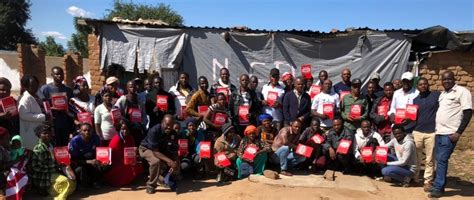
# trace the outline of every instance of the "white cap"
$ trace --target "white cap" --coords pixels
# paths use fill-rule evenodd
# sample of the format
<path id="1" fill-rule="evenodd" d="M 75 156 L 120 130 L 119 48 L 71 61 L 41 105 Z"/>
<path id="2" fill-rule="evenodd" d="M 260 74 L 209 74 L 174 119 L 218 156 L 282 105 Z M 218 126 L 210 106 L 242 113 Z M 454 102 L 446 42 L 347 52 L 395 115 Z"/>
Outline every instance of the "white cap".
<path id="1" fill-rule="evenodd" d="M 371 74 L 370 80 L 375 79 L 381 80 L 380 79 L 380 74 L 376 72 L 375 72 Z"/>
<path id="2" fill-rule="evenodd" d="M 402 74 L 401 80 L 405 79 L 409 80 L 413 80 L 414 76 L 413 73 L 409 72 L 406 72 Z"/>

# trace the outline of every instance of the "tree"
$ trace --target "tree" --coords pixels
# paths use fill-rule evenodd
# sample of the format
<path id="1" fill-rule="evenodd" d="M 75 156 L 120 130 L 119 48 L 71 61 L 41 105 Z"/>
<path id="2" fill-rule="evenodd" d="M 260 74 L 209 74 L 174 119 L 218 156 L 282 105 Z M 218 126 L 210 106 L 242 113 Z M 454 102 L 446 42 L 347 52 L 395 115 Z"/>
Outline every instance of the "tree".
<path id="1" fill-rule="evenodd" d="M 25 28 L 27 22 L 30 17 L 30 4 L 29 0 L 2 0 L 0 3 L 0 49 L 11 50 L 15 50 L 17 42 L 18 43 L 35 44 L 36 42 L 31 30 Z"/>
<path id="2" fill-rule="evenodd" d="M 46 41 L 40 42 L 39 47 L 43 50 L 45 51 L 45 55 L 48 56 L 63 56 L 65 53 L 65 51 L 62 45 L 61 44 L 57 44 L 53 36 L 47 36 L 45 40 Z"/>
<path id="3" fill-rule="evenodd" d="M 70 51 L 79 52 L 83 58 L 88 58 L 88 34 L 92 33 L 92 29 L 90 26 L 77 24 L 79 23 L 76 22 L 81 18 L 75 17 L 73 22 L 77 33 L 73 33 L 70 40 L 67 45 Z"/>
<path id="4" fill-rule="evenodd" d="M 137 20 L 141 18 L 144 19 L 152 19 L 161 20 L 167 23 L 171 26 L 179 26 L 183 25 L 183 17 L 180 15 L 168 5 L 161 3 L 156 6 L 147 5 L 141 4 L 135 4 L 131 2 L 129 3 L 123 3 L 119 1 L 115 1 L 113 9 L 109 11 L 105 18 L 111 20 L 115 17 L 121 17 L 122 19 Z"/>

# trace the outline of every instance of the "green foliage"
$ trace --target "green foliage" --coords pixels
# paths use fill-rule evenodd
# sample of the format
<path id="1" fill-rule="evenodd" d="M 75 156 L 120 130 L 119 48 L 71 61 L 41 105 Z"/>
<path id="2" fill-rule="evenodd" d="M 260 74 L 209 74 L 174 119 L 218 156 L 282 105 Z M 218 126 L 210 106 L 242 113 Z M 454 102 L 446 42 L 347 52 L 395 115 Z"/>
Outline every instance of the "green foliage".
<path id="1" fill-rule="evenodd" d="M 39 43 L 39 47 L 43 50 L 45 51 L 45 55 L 48 56 L 55 56 L 62 57 L 65 53 L 65 51 L 62 45 L 61 44 L 57 44 L 53 36 L 47 36 L 45 40 L 45 41 Z"/>
<path id="2" fill-rule="evenodd" d="M 137 20 L 140 18 L 143 19 L 152 19 L 161 20 L 167 23 L 171 26 L 178 26 L 183 25 L 183 17 L 180 15 L 168 5 L 161 3 L 156 6 L 140 4 L 136 4 L 132 2 L 128 3 L 123 3 L 119 1 L 115 1 L 113 9 L 109 11 L 105 18 L 111 20 L 115 17 L 121 17 L 122 19 Z"/>
<path id="3" fill-rule="evenodd" d="M 81 25 L 77 23 L 78 19 L 81 19 L 77 17 L 75 17 L 73 22 L 77 33 L 73 33 L 70 40 L 67 45 L 70 51 L 79 52 L 83 58 L 88 58 L 88 34 L 92 33 L 92 28 L 86 25 Z"/>
<path id="4" fill-rule="evenodd" d="M 30 29 L 25 28 L 27 22 L 30 17 L 30 2 L 27 0 L 1 0 L 0 3 L 0 49 L 11 50 L 16 50 L 16 43 L 36 44 L 36 41 Z"/>

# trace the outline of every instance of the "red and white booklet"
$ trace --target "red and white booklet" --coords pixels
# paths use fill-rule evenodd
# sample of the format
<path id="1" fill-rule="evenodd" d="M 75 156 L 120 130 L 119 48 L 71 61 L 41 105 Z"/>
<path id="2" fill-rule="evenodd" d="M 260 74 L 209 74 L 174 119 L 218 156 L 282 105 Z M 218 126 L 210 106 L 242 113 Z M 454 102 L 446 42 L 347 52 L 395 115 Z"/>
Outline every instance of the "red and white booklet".
<path id="1" fill-rule="evenodd" d="M 13 97 L 9 96 L 10 97 L 7 97 L 0 99 L 0 105 L 2 108 L 4 113 L 8 112 L 13 116 L 14 116 L 18 115 L 18 111 L 17 107 L 16 102 Z"/>
<path id="2" fill-rule="evenodd" d="M 137 156 L 136 152 L 137 148 L 135 147 L 124 147 L 124 165 L 136 165 L 137 161 Z"/>
<path id="3" fill-rule="evenodd" d="M 198 106 L 198 113 L 201 114 L 205 114 L 208 110 L 209 106 L 205 105 L 201 106 Z"/>
<path id="4" fill-rule="evenodd" d="M 188 152 L 188 140 L 186 139 L 178 139 L 178 156 L 181 157 L 182 157 L 188 154 L 189 150 Z"/>
<path id="5" fill-rule="evenodd" d="M 370 163 L 372 161 L 373 149 L 372 147 L 363 147 L 360 151 L 360 153 L 365 163 Z"/>
<path id="6" fill-rule="evenodd" d="M 88 112 L 81 112 L 77 114 L 77 118 L 80 123 L 87 123 L 91 125 L 93 125 L 93 122 L 91 114 Z"/>
<path id="7" fill-rule="evenodd" d="M 321 91 L 321 86 L 316 84 L 313 84 L 310 89 L 310 95 L 311 99 L 315 99 L 313 98 L 318 95 Z"/>
<path id="8" fill-rule="evenodd" d="M 122 115 L 120 110 L 118 109 L 114 109 L 116 108 L 112 109 L 111 110 L 111 117 L 114 124 L 115 124 L 119 123 L 122 119 Z"/>
<path id="9" fill-rule="evenodd" d="M 361 117 L 362 113 L 362 105 L 358 104 L 354 104 L 350 106 L 350 114 L 349 114 L 352 118 L 357 119 Z"/>
<path id="10" fill-rule="evenodd" d="M 164 95 L 157 95 L 156 100 L 156 104 L 157 108 L 158 108 L 162 111 L 167 111 L 168 109 L 168 96 Z"/>
<path id="11" fill-rule="evenodd" d="M 227 115 L 224 113 L 216 112 L 214 116 L 214 118 L 213 123 L 217 125 L 222 125 L 226 123 L 227 119 Z"/>
<path id="12" fill-rule="evenodd" d="M 341 139 L 340 141 L 337 149 L 337 153 L 343 154 L 344 155 L 348 153 L 351 145 L 353 141 L 345 139 Z"/>
<path id="13" fill-rule="evenodd" d="M 201 141 L 199 145 L 200 146 L 199 149 L 200 153 L 199 151 L 200 158 L 211 158 L 211 142 L 209 141 Z"/>
<path id="14" fill-rule="evenodd" d="M 312 78 L 311 65 L 312 64 L 304 64 L 301 66 L 301 70 L 302 76 L 306 79 L 310 79 Z"/>
<path id="15" fill-rule="evenodd" d="M 215 154 L 215 160 L 217 160 L 217 165 L 220 167 L 227 167 L 231 165 L 231 163 L 229 159 L 227 157 L 224 152 L 220 152 L 220 153 Z"/>
<path id="16" fill-rule="evenodd" d="M 307 158 L 311 157 L 311 152 L 312 154 L 313 149 L 312 147 L 301 144 L 298 144 L 298 145 L 295 152 L 296 152 L 296 154 L 303 156 Z"/>
<path id="17" fill-rule="evenodd" d="M 267 95 L 267 102 L 268 106 L 273 107 L 273 105 L 277 102 L 278 98 L 278 93 L 274 91 L 269 91 Z"/>
<path id="18" fill-rule="evenodd" d="M 324 144 L 322 143 L 326 140 L 325 139 L 322 135 L 316 134 L 310 139 L 313 140 L 314 143 L 319 144 Z"/>
<path id="19" fill-rule="evenodd" d="M 334 119 L 334 104 L 330 103 L 325 103 L 327 104 L 323 104 L 323 114 L 328 116 L 329 118 L 330 119 Z"/>
<path id="20" fill-rule="evenodd" d="M 109 147 L 96 147 L 96 160 L 100 162 L 102 164 L 106 165 L 110 165 L 112 164 L 111 155 L 111 148 Z"/>
<path id="21" fill-rule="evenodd" d="M 388 153 L 388 148 L 386 147 L 377 146 L 375 152 L 375 160 L 376 162 L 381 164 L 385 164 L 387 163 Z"/>
<path id="22" fill-rule="evenodd" d="M 259 149 L 258 148 L 258 147 L 252 144 L 250 145 L 248 145 L 244 151 L 243 158 L 249 161 L 253 161 L 256 156 L 257 153 Z"/>
<path id="23" fill-rule="evenodd" d="M 406 107 L 406 116 L 404 116 L 408 119 L 415 121 L 417 120 L 418 108 L 420 106 L 413 104 L 407 104 Z"/>
<path id="24" fill-rule="evenodd" d="M 247 125 L 249 124 L 249 120 L 248 116 L 249 112 L 249 106 L 247 105 L 241 105 L 243 106 L 239 106 L 238 113 L 239 111 L 239 119 L 240 125 Z"/>
<path id="25" fill-rule="evenodd" d="M 69 153 L 68 148 L 67 146 L 64 146 L 60 147 L 56 147 L 53 149 L 54 153 L 54 155 L 56 162 L 60 165 L 66 165 L 66 166 L 71 164 L 71 158 Z"/>
<path id="26" fill-rule="evenodd" d="M 55 93 L 51 95 L 51 99 L 53 107 L 60 110 L 68 110 L 68 102 L 66 93 L 62 92 L 63 93 Z"/>
<path id="27" fill-rule="evenodd" d="M 45 114 L 50 115 L 52 115 L 50 103 L 47 101 L 43 101 L 43 105 L 45 113 Z"/>

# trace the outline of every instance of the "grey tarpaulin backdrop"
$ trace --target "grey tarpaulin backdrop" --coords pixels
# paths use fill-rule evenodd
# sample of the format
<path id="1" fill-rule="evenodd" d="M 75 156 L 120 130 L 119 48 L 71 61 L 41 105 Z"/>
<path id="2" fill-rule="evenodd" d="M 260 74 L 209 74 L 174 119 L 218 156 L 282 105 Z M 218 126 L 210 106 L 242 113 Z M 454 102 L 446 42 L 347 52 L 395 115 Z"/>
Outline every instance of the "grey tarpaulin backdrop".
<path id="1" fill-rule="evenodd" d="M 231 81 L 238 86 L 238 75 L 245 73 L 257 75 L 259 78 L 267 80 L 269 69 L 276 67 L 282 72 L 291 71 L 296 76 L 300 75 L 300 65 L 308 63 L 312 65 L 312 73 L 315 78 L 321 69 L 327 70 L 334 83 L 340 81 L 340 71 L 347 66 L 352 70 L 353 78 L 359 77 L 366 83 L 371 73 L 375 71 L 381 74 L 381 83 L 399 78 L 406 68 L 411 46 L 411 41 L 401 33 L 393 32 L 387 33 L 383 32 L 327 38 L 315 38 L 283 33 L 239 33 L 231 32 L 229 43 L 224 39 L 223 34 L 226 30 L 210 29 L 173 29 L 137 27 L 122 25 L 103 25 L 101 33 L 102 42 L 101 57 L 101 63 L 102 67 L 115 63 L 123 65 L 127 71 L 132 71 L 136 63 L 140 72 L 162 68 L 172 68 L 188 72 L 191 76 L 191 83 L 195 86 L 197 77 L 206 76 L 212 82 L 217 80 L 220 67 L 227 67 L 231 72 Z"/>

